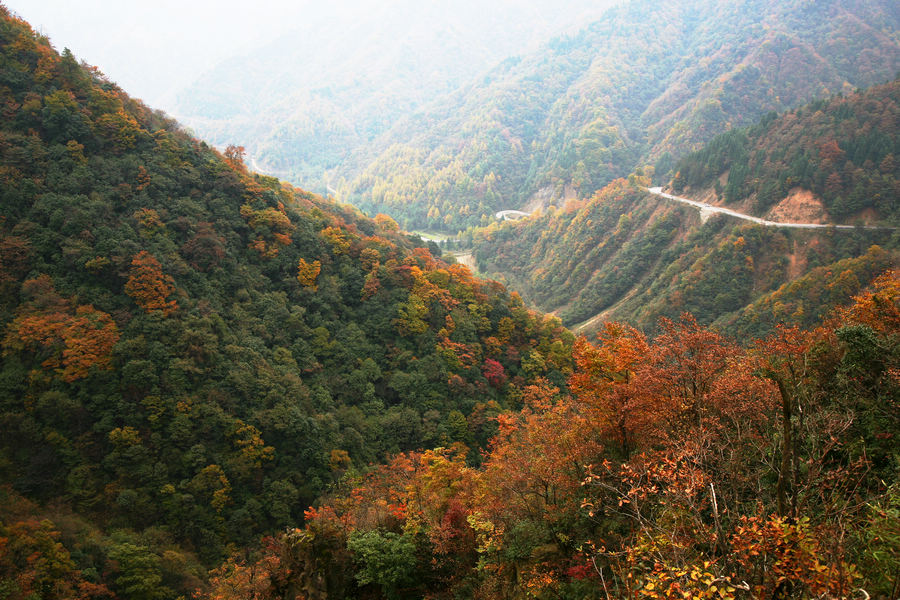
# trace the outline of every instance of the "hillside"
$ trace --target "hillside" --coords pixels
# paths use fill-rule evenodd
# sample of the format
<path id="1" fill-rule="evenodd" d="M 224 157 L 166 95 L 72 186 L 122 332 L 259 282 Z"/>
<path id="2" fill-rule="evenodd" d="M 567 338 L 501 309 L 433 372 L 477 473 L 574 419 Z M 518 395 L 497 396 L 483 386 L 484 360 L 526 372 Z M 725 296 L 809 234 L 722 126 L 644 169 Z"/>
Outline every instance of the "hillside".
<path id="1" fill-rule="evenodd" d="M 861 235 L 806 240 L 713 218 L 698 228 L 697 216 L 620 179 L 562 213 L 547 212 L 547 224 L 580 236 L 598 230 L 609 239 L 573 248 L 618 262 L 597 289 L 606 293 L 626 276 L 665 270 L 649 287 L 681 277 L 692 285 L 663 286 L 673 296 L 711 298 L 713 292 L 744 294 L 747 279 L 768 281 L 798 266 L 748 262 L 770 246 L 795 242 L 809 263 L 859 255 L 796 279 L 739 315 L 748 334 L 789 310 L 805 315 L 809 329 L 779 326 L 766 339 L 729 339 L 687 314 L 661 321 L 655 339 L 624 323 L 606 323 L 594 344 L 563 329 L 558 319 L 529 312 L 519 296 L 421 248 L 385 214 L 368 219 L 355 210 L 247 170 L 240 148 L 212 149 L 49 42 L 0 5 L 0 432 L 0 597 L 11 600 L 372 600 L 690 598 L 887 598 L 896 596 L 900 566 L 898 452 L 900 390 L 900 272 L 885 269 L 893 257 Z M 527 222 L 486 230 L 506 243 L 537 231 Z M 666 258 L 677 249 L 697 267 L 689 270 Z M 729 276 L 742 283 L 731 288 L 714 279 Z"/>
<path id="2" fill-rule="evenodd" d="M 173 121 L 132 99 L 97 72 L 78 64 L 71 53 L 56 54 L 48 41 L 0 6 L 0 332 L 0 587 L 3 597 L 30 597 L 18 570 L 34 555 L 28 540 L 67 539 L 68 550 L 49 574 L 39 561 L 29 574 L 76 586 L 40 597 L 69 597 L 84 582 L 83 597 L 155 598 L 189 594 L 207 566 L 218 563 L 225 551 L 302 521 L 304 509 L 338 479 L 396 452 L 463 442 L 472 449 L 472 462 L 495 430 L 494 414 L 521 406 L 522 390 L 540 377 L 563 384 L 571 368 L 572 337 L 557 320 L 533 314 L 499 284 L 475 280 L 464 266 L 448 265 L 414 242 L 383 214 L 374 220 L 268 177 L 248 173 L 236 148 L 221 154 L 181 131 Z M 53 533 L 35 515 L 49 513 L 62 531 Z"/>
<path id="3" fill-rule="evenodd" d="M 844 302 L 896 259 L 897 236 L 892 230 L 808 231 L 767 228 L 718 215 L 703 223 L 695 209 L 654 197 L 638 188 L 649 179 L 639 173 L 609 185 L 586 202 L 570 202 L 564 209 L 513 224 L 495 225 L 476 235 L 474 253 L 481 271 L 505 280 L 541 310 L 555 311 L 569 327 L 600 316 L 606 319 L 623 319 L 652 331 L 659 316 L 674 318 L 682 311 L 690 311 L 703 323 L 747 328 L 733 324 L 745 307 L 816 268 L 833 269 L 836 276 L 851 268 L 841 285 L 821 276 L 803 311 L 779 309 L 776 315 L 754 317 L 764 325 L 750 328 L 756 335 L 765 335 L 779 318 L 810 325 L 834 306 Z M 691 194 L 776 221 L 896 223 L 897 171 L 892 154 L 900 149 L 896 123 L 900 113 L 900 80 L 862 92 L 815 102 L 778 117 L 771 115 L 753 127 L 724 134 L 679 162 L 672 187 L 683 194 Z M 848 266 L 831 265 L 837 261 L 860 258 Z M 601 325 L 598 319 L 586 324 L 589 328 Z"/>
<path id="4" fill-rule="evenodd" d="M 331 174 L 342 199 L 371 212 L 386 211 L 405 224 L 455 231 L 487 222 L 495 211 L 556 202 L 566 194 L 586 198 L 617 177 L 625 177 L 639 165 L 654 164 L 661 175 L 668 172 L 674 160 L 729 128 L 751 124 L 768 111 L 782 111 L 820 97 L 888 81 L 900 70 L 900 16 L 891 0 L 870 2 L 739 0 L 653 2 L 636 0 L 617 7 L 577 34 L 558 38 L 539 50 L 504 62 L 485 76 L 403 120 L 372 143 L 360 148 Z"/>
<path id="5" fill-rule="evenodd" d="M 730 132 L 717 137 L 703 150 L 685 157 L 676 164 L 672 188 L 679 193 L 715 188 L 716 197 L 726 205 L 738 205 L 752 214 L 769 215 L 778 220 L 786 210 L 798 209 L 795 189 L 813 193 L 803 203 L 818 210 L 816 217 L 826 222 L 841 223 L 856 220 L 893 225 L 900 224 L 900 208 L 895 200 L 900 196 L 900 166 L 896 158 L 900 153 L 900 79 L 888 84 L 874 87 L 862 93 L 843 95 L 821 100 L 797 109 L 778 118 L 773 114 L 754 127 Z"/>
<path id="6" fill-rule="evenodd" d="M 335 3 L 304 7 L 294 22 L 280 25 L 290 30 L 251 51 L 227 60 L 178 92 L 172 111 L 204 139 L 221 147 L 231 143 L 245 146 L 259 170 L 280 176 L 309 190 L 326 192 L 329 181 L 326 171 L 341 165 L 353 150 L 366 145 L 405 116 L 438 97 L 452 92 L 505 58 L 526 51 L 577 23 L 597 17 L 609 1 L 567 0 L 563 5 L 545 0 L 479 2 L 463 0 L 448 4 L 402 0 L 386 3 L 369 0 L 350 7 Z"/>
<path id="7" fill-rule="evenodd" d="M 574 348 L 576 368 L 567 390 L 541 384 L 530 389 L 522 412 L 505 416 L 480 469 L 468 467 L 454 448 L 406 453 L 365 477 L 345 485 L 308 512 L 306 525 L 264 541 L 255 555 L 236 553 L 216 572 L 202 598 L 334 598 L 389 599 L 444 598 L 570 600 L 692 598 L 719 599 L 849 597 L 889 598 L 897 592 L 899 489 L 898 484 L 898 329 L 900 325 L 900 278 L 893 271 L 813 331 L 784 328 L 746 348 L 687 317 L 662 323 L 661 334 L 652 340 L 624 323 L 608 323 L 594 345 L 581 338 Z"/>

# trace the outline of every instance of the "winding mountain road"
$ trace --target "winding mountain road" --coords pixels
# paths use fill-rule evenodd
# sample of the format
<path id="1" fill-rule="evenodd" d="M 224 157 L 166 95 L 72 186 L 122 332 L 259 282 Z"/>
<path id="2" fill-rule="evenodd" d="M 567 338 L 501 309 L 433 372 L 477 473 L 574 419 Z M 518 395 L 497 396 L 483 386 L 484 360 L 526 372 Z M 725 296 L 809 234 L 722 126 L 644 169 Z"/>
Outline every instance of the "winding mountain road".
<path id="1" fill-rule="evenodd" d="M 788 223 L 771 221 L 757 217 L 752 216 L 729 209 L 669 194 L 662 192 L 662 187 L 642 188 L 652 194 L 695 207 L 699 210 L 703 221 L 713 214 L 723 214 L 749 221 L 768 227 L 803 229 L 825 229 L 848 230 L 866 229 L 871 230 L 894 230 L 898 227 L 880 226 L 862 226 L 804 223 Z"/>

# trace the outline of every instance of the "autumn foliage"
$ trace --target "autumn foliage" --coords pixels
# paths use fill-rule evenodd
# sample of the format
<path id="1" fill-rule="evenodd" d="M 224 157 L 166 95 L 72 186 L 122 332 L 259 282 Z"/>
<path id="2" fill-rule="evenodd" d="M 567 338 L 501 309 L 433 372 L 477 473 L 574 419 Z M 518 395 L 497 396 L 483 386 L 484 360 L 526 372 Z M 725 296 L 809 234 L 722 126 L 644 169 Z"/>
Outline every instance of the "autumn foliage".
<path id="1" fill-rule="evenodd" d="M 25 600 L 31 598 L 86 600 L 111 600 L 116 597 L 105 585 L 89 581 L 77 567 L 70 553 L 59 540 L 60 533 L 50 521 L 31 518 L 16 519 L 0 519 L 0 579 L 3 583 L 4 597 L 13 600 Z"/>
<path id="2" fill-rule="evenodd" d="M 315 291 L 317 287 L 316 281 L 321 270 L 321 262 L 317 260 L 308 263 L 304 258 L 299 258 L 297 279 L 300 283 L 302 285 Z"/>
<path id="3" fill-rule="evenodd" d="M 50 43 L 0 7 L 0 333 L 0 598 L 232 598 L 549 599 L 689 597 L 854 598 L 895 596 L 900 560 L 897 425 L 899 376 L 896 273 L 866 291 L 854 286 L 850 267 L 825 280 L 860 296 L 854 304 L 814 329 L 783 327 L 761 342 L 729 339 L 676 310 L 652 332 L 610 323 L 599 339 L 578 340 L 554 317 L 531 312 L 521 297 L 422 247 L 384 218 L 376 219 L 243 168 L 183 131 Z M 746 258 L 729 242 L 722 267 L 742 277 Z M 609 219 L 630 229 L 620 201 L 608 197 Z M 888 251 L 878 251 L 867 270 L 891 260 Z"/>
<path id="4" fill-rule="evenodd" d="M 65 381 L 70 382 L 87 377 L 93 369 L 103 370 L 111 367 L 111 352 L 119 337 L 119 330 L 109 314 L 96 310 L 91 304 L 72 307 L 71 302 L 59 296 L 47 276 L 24 282 L 24 290 L 31 300 L 9 326 L 3 345 L 5 354 L 17 350 L 27 350 L 41 358 L 41 366 L 46 369 L 53 369 Z"/>
<path id="5" fill-rule="evenodd" d="M 147 312 L 160 311 L 165 316 L 172 314 L 177 308 L 177 301 L 166 299 L 174 293 L 173 278 L 163 273 L 159 262 L 153 255 L 143 250 L 133 257 L 128 279 L 125 285 L 125 292 L 143 309 Z"/>
<path id="6" fill-rule="evenodd" d="M 581 337 L 574 346 L 575 371 L 568 380 L 569 393 L 544 380 L 522 388 L 522 411 L 497 415 L 497 432 L 477 468 L 464 460 L 461 449 L 402 454 L 307 512 L 306 530 L 288 537 L 306 549 L 275 572 L 296 582 L 313 580 L 315 573 L 349 570 L 355 576 L 322 580 L 322 592 L 386 598 L 446 597 L 463 588 L 474 598 L 770 598 L 851 597 L 856 594 L 894 593 L 896 575 L 873 569 L 869 548 L 878 548 L 878 565 L 888 565 L 884 538 L 896 554 L 900 539 L 885 532 L 887 509 L 871 510 L 872 502 L 892 502 L 887 484 L 898 477 L 880 441 L 900 435 L 895 418 L 866 414 L 865 398 L 887 393 L 896 403 L 897 327 L 891 324 L 898 299 L 895 274 L 887 274 L 825 326 L 809 332 L 785 327 L 752 348 L 742 348 L 686 315 L 677 322 L 664 320 L 654 340 L 619 322 L 606 324 L 594 344 Z M 846 380 L 872 342 L 887 352 L 881 378 Z M 498 367 L 488 358 L 482 367 L 490 380 L 502 381 Z M 876 429 L 862 430 L 855 425 L 872 419 Z M 310 560 L 316 549 L 332 548 L 329 554 Z"/>
<path id="7" fill-rule="evenodd" d="M 27 543 L 1 558 L 0 598 L 78 597 L 85 581 L 120 597 L 160 600 L 188 597 L 198 588 L 218 597 L 311 596 L 326 583 L 351 594 L 364 584 L 401 595 L 418 572 L 434 583 L 470 572 L 477 554 L 457 554 L 475 543 L 457 482 L 496 431 L 495 416 L 520 402 L 524 388 L 542 377 L 561 387 L 570 368 L 572 336 L 556 320 L 535 314 L 500 284 L 477 280 L 466 268 L 447 263 L 383 214 L 377 219 L 245 168 L 239 146 L 222 153 L 187 134 L 172 120 L 129 97 L 98 71 L 79 64 L 71 53 L 55 54 L 48 40 L 0 7 L 0 258 L 0 479 L 58 517 L 58 540 L 74 565 L 34 578 L 45 556 Z M 308 543 L 303 511 L 325 492 L 364 488 L 368 465 L 410 455 L 417 474 L 431 470 L 433 482 L 408 490 L 418 475 L 393 478 L 386 503 L 359 504 L 360 521 L 383 518 L 390 531 L 336 533 L 337 524 L 323 517 L 315 541 Z M 418 560 L 418 541 L 425 538 L 447 559 L 433 569 Z M 263 535 L 290 531 L 255 553 L 249 548 Z M 302 562 L 310 567 L 286 572 L 277 566 Z M 320 571 L 343 557 L 347 568 Z M 224 557 L 241 548 L 248 551 L 225 564 Z M 291 576 L 305 572 L 302 593 Z M 13 532 L 21 538 L 38 536 L 21 527 Z"/>

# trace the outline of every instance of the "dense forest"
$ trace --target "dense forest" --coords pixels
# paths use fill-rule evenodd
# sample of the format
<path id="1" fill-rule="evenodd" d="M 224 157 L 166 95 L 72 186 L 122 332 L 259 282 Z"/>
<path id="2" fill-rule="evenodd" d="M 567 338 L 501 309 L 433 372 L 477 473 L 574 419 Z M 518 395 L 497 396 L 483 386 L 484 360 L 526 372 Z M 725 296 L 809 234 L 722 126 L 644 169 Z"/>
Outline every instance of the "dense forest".
<path id="1" fill-rule="evenodd" d="M 563 385 L 572 368 L 572 336 L 554 319 L 533 314 L 499 284 L 474 280 L 466 267 L 445 263 L 398 230 L 396 222 L 382 214 L 374 219 L 244 169 L 240 147 L 220 153 L 180 131 L 174 122 L 135 101 L 96 72 L 79 65 L 68 51 L 59 56 L 44 38 L 0 7 L 0 316 L 0 476 L 4 482 L 0 564 L 2 597 L 67 597 L 71 591 L 42 592 L 38 587 L 64 572 L 109 589 L 83 592 L 89 596 L 172 597 L 171 589 L 187 594 L 202 565 L 216 564 L 229 549 L 303 520 L 303 510 L 343 475 L 400 451 L 462 443 L 472 448 L 472 462 L 497 428 L 493 416 L 522 404 L 526 387 L 544 377 Z M 64 559 L 37 558 L 30 580 L 10 576 L 45 542 L 57 549 L 56 534 L 36 518 L 31 503 L 67 507 L 56 526 L 79 540 Z"/>
<path id="2" fill-rule="evenodd" d="M 900 79 L 859 93 L 817 101 L 778 117 L 774 113 L 751 128 L 734 130 L 717 137 L 702 150 L 677 162 L 672 186 L 676 192 L 714 187 L 718 196 L 728 203 L 740 202 L 752 214 L 764 214 L 796 187 L 811 191 L 822 203 L 829 222 L 843 222 L 854 217 L 895 225 L 900 224 L 900 208 L 895 201 L 900 194 L 900 134 Z"/>
<path id="3" fill-rule="evenodd" d="M 674 318 L 687 309 L 703 324 L 715 323 L 729 331 L 766 335 L 779 320 L 811 326 L 832 308 L 843 303 L 895 261 L 898 237 L 892 230 L 816 231 L 776 229 L 718 216 L 703 223 L 696 210 L 651 196 L 640 188 L 651 180 L 642 169 L 628 177 L 610 184 L 586 202 L 570 201 L 562 208 L 521 222 L 490 226 L 473 234 L 474 254 L 482 271 L 507 282 L 540 309 L 556 311 L 566 325 L 576 325 L 599 315 L 626 320 L 650 331 L 660 316 Z M 896 200 L 900 195 L 893 152 L 900 151 L 900 80 L 864 91 L 815 102 L 779 116 L 770 115 L 748 129 L 738 129 L 715 138 L 707 146 L 679 161 L 672 187 L 679 193 L 701 197 L 714 203 L 731 200 L 735 208 L 777 221 L 896 223 Z M 801 295 L 782 289 L 786 285 L 800 290 L 794 280 L 818 268 L 817 275 L 807 279 Z M 791 311 L 778 299 L 784 294 L 796 296 Z M 760 301 L 753 311 L 744 307 Z"/>
<path id="4" fill-rule="evenodd" d="M 472 83 L 399 121 L 391 130 L 358 149 L 330 174 L 343 199 L 369 212 L 388 212 L 405 226 L 441 229 L 452 232 L 489 223 L 495 211 L 539 204 L 560 204 L 563 197 L 587 198 L 614 179 L 627 176 L 639 166 L 654 165 L 659 177 L 667 177 L 675 160 L 730 128 L 749 125 L 770 111 L 782 112 L 814 99 L 887 81 L 900 72 L 900 17 L 892 0 L 862 1 L 689 0 L 638 0 L 621 4 L 578 33 L 556 39 L 537 51 L 509 59 Z"/>
<path id="5" fill-rule="evenodd" d="M 576 368 L 566 391 L 545 380 L 528 388 L 523 410 L 497 419 L 500 427 L 479 469 L 468 466 L 458 447 L 399 454 L 390 464 L 341 486 L 308 513 L 305 526 L 268 539 L 253 553 L 239 552 L 214 573 L 204 598 L 547 598 L 565 599 L 618 598 L 895 598 L 900 590 L 900 493 L 898 473 L 900 288 L 897 272 L 890 272 L 822 325 L 808 331 L 784 326 L 745 349 L 687 316 L 661 322 L 661 334 L 651 341 L 629 325 L 608 322 L 594 345 L 581 337 L 574 349 Z"/>
<path id="6" fill-rule="evenodd" d="M 900 420 L 900 283 L 891 231 L 787 232 L 711 219 L 644 193 L 648 172 L 639 171 L 540 219 L 489 228 L 479 234 L 511 262 L 521 242 L 549 261 L 556 233 L 574 244 L 539 273 L 556 287 L 580 285 L 584 297 L 566 310 L 587 314 L 591 296 L 640 301 L 633 325 L 606 319 L 593 340 L 571 334 L 557 317 L 535 313 L 499 282 L 481 280 L 382 214 L 372 217 L 247 169 L 240 145 L 216 151 L 64 51 L 0 5 L 0 521 L 0 598 L 12 600 L 450 599 L 773 598 L 896 598 L 900 590 Z M 714 321 L 741 334 L 739 341 L 705 325 Z M 638 278 L 643 288 L 619 287 Z"/>

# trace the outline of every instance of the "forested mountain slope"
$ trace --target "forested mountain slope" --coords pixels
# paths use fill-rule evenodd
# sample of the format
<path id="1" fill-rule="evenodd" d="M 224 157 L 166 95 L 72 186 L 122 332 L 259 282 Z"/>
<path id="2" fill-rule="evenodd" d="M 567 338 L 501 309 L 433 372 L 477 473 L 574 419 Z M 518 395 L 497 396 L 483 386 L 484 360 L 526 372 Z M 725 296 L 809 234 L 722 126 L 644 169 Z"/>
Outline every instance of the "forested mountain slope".
<path id="1" fill-rule="evenodd" d="M 439 3 L 402 0 L 387 3 L 368 0 L 354 4 L 328 3 L 310 6 L 291 30 L 250 53 L 227 60 L 178 93 L 172 112 L 204 139 L 223 147 L 227 144 L 245 145 L 259 169 L 312 190 L 326 193 L 327 170 L 340 166 L 353 149 L 366 145 L 400 119 L 435 98 L 451 92 L 509 56 L 529 50 L 576 23 L 596 18 L 611 1 L 567 0 L 563 3 L 546 0 L 497 0 L 487 4 L 473 0 Z"/>
<path id="2" fill-rule="evenodd" d="M 50 44 L 0 5 L 0 455 L 0 597 L 12 599 L 259 600 L 518 598 L 577 600 L 617 597 L 790 598 L 896 596 L 900 550 L 897 435 L 900 361 L 900 277 L 890 270 L 814 330 L 780 327 L 773 336 L 742 347 L 687 316 L 662 321 L 655 340 L 620 322 L 605 325 L 596 345 L 525 309 L 519 297 L 419 248 L 384 214 L 371 219 L 268 177 L 248 173 L 236 148 L 216 152 Z M 648 200 L 622 180 L 597 193 L 586 219 L 614 219 L 625 236 L 639 216 L 623 215 L 620 206 Z M 710 259 L 732 271 L 747 262 L 741 251 L 767 233 L 750 227 Z M 886 253 L 876 247 L 856 262 L 846 273 L 878 268 Z M 679 220 L 661 213 L 656 237 L 665 241 Z M 846 251 L 838 242 L 818 245 L 823 256 Z M 803 290 L 786 289 L 781 297 L 793 303 Z M 646 259 L 636 236 L 632 237 L 636 261 Z M 712 220 L 699 236 L 718 232 Z"/>
<path id="3" fill-rule="evenodd" d="M 894 261 L 898 235 L 892 230 L 795 231 L 764 227 L 716 215 L 703 224 L 696 209 L 654 197 L 639 189 L 650 178 L 636 173 L 629 179 L 612 183 L 585 203 L 571 202 L 564 209 L 512 224 L 495 225 L 476 235 L 475 256 L 482 271 L 505 279 L 541 309 L 557 311 L 566 324 L 575 325 L 602 313 L 605 318 L 625 319 L 651 329 L 659 316 L 675 317 L 685 309 L 705 323 L 731 324 L 745 306 L 815 268 L 827 267 L 828 276 L 820 272 L 806 302 L 796 297 L 793 310 L 766 304 L 778 314 L 744 313 L 741 319 L 759 321 L 759 328 L 746 322 L 739 327 L 762 335 L 778 320 L 793 320 L 808 325 L 822 317 L 829 307 L 843 302 Z M 731 199 L 729 206 L 775 221 L 842 223 L 867 222 L 896 225 L 899 171 L 894 157 L 900 153 L 900 84 L 900 80 L 864 91 L 815 102 L 778 117 L 771 115 L 753 127 L 722 134 L 702 150 L 678 162 L 674 189 L 717 204 Z M 835 260 L 860 259 L 829 267 Z"/>
<path id="4" fill-rule="evenodd" d="M 884 82 L 900 71 L 900 12 L 893 1 L 856 2 L 789 0 L 635 1 L 617 7 L 576 35 L 559 38 L 538 51 L 503 63 L 481 79 L 401 122 L 370 145 L 362 148 L 333 174 L 346 182 L 338 187 L 342 198 L 370 211 L 386 211 L 411 225 L 444 228 L 453 231 L 484 222 L 497 210 L 519 208 L 536 199 L 553 202 L 566 194 L 586 198 L 615 178 L 628 175 L 638 164 L 654 164 L 665 174 L 675 159 L 729 128 L 751 124 L 768 111 L 781 111 L 829 94 Z"/>
<path id="5" fill-rule="evenodd" d="M 521 402 L 522 390 L 539 376 L 562 384 L 571 368 L 572 337 L 555 319 L 534 315 L 499 284 L 474 280 L 466 267 L 445 264 L 398 231 L 396 223 L 382 215 L 374 220 L 270 178 L 248 173 L 234 148 L 223 155 L 179 130 L 173 121 L 132 99 L 99 74 L 79 65 L 70 53 L 57 54 L 46 40 L 0 6 L 0 401 L 0 596 L 20 598 L 43 577 L 71 586 L 44 597 L 107 597 L 104 581 L 122 598 L 153 598 L 189 594 L 202 566 L 218 562 L 224 551 L 303 520 L 303 509 L 344 473 L 403 450 L 463 443 L 474 449 L 485 444 L 496 426 L 490 417 Z M 35 546 L 60 535 L 38 522 L 33 502 L 52 506 L 72 554 L 58 554 L 57 571 L 43 572 L 44 558 L 22 571 Z"/>
<path id="6" fill-rule="evenodd" d="M 746 348 L 687 317 L 664 323 L 655 340 L 622 323 L 607 323 L 594 345 L 580 338 L 575 347 L 576 368 L 566 391 L 545 384 L 531 387 L 519 415 L 505 415 L 481 468 L 470 468 L 453 448 L 403 454 L 361 480 L 349 482 L 308 512 L 306 525 L 265 541 L 258 554 L 236 553 L 215 574 L 202 598 L 508 599 L 572 600 L 690 598 L 889 598 L 897 592 L 900 504 L 896 413 L 900 396 L 896 370 L 900 362 L 900 280 L 896 271 L 887 274 L 821 325 L 808 331 L 786 327 Z"/>
<path id="7" fill-rule="evenodd" d="M 752 128 L 731 131 L 716 138 L 702 150 L 677 161 L 672 187 L 677 193 L 701 192 L 714 187 L 717 200 L 754 214 L 781 220 L 793 209 L 816 210 L 814 217 L 824 222 L 841 223 L 854 221 L 890 225 L 900 225 L 900 161 L 900 79 L 859 93 L 837 96 L 812 103 L 778 117 L 774 113 Z M 778 203 L 801 190 L 811 192 L 812 196 L 805 196 L 805 207 Z M 794 219 L 811 216 L 807 213 L 794 215 Z"/>

